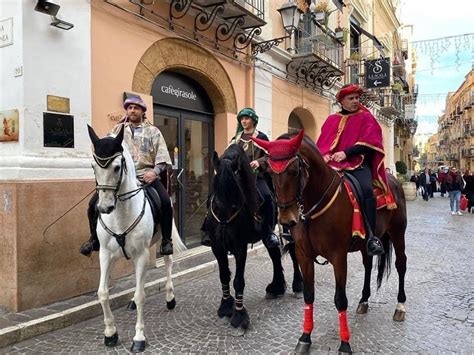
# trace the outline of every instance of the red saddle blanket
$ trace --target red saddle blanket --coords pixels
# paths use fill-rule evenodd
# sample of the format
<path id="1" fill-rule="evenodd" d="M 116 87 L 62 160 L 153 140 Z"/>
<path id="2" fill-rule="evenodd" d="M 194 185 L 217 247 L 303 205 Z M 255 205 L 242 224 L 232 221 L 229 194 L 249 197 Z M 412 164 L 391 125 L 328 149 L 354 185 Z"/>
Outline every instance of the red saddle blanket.
<path id="1" fill-rule="evenodd" d="M 366 233 L 362 213 L 361 213 L 359 204 L 357 200 L 350 184 L 348 180 L 344 178 L 344 185 L 354 209 L 353 208 L 352 236 L 358 236 L 365 240 Z M 393 194 L 389 189 L 389 193 L 385 196 L 382 189 L 375 186 L 373 188 L 377 203 L 377 210 L 385 208 L 392 210 L 397 208 Z"/>

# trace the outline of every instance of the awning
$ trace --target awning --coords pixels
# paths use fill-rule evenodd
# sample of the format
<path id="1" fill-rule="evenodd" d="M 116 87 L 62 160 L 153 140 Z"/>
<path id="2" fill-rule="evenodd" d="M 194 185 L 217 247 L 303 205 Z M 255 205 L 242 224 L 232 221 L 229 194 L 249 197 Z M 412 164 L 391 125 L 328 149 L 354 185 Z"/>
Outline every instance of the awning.
<path id="1" fill-rule="evenodd" d="M 361 27 L 358 24 L 351 20 L 351 27 L 352 27 L 357 31 L 362 34 L 363 34 L 372 40 L 375 47 L 378 49 L 382 56 L 384 56 L 384 47 L 382 43 L 372 34 Z"/>

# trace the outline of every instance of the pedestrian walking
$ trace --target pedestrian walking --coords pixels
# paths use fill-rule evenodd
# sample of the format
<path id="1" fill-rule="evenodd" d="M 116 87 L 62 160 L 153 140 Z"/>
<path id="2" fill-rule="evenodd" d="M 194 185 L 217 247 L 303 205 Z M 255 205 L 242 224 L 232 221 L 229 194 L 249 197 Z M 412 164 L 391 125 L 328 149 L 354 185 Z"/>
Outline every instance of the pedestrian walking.
<path id="1" fill-rule="evenodd" d="M 432 198 L 434 197 L 434 193 L 437 192 L 437 178 L 436 173 L 431 171 L 431 169 L 429 169 L 430 183 L 430 197 Z"/>
<path id="2" fill-rule="evenodd" d="M 461 192 L 464 186 L 464 182 L 460 173 L 455 167 L 451 167 L 446 177 L 446 182 L 447 190 L 449 193 L 450 201 L 451 215 L 462 215 L 462 212 L 460 210 L 460 206 Z"/>
<path id="3" fill-rule="evenodd" d="M 473 213 L 474 215 L 474 176 L 470 170 L 466 170 L 464 175 L 463 178 L 465 182 L 465 184 L 463 192 L 468 200 L 468 205 L 467 209 L 468 213 Z"/>
<path id="4" fill-rule="evenodd" d="M 423 172 L 420 174 L 419 179 L 419 183 L 422 188 L 423 189 L 422 194 L 424 200 L 427 201 L 429 200 L 431 186 L 429 169 L 425 168 Z"/>
<path id="5" fill-rule="evenodd" d="M 443 167 L 439 169 L 438 174 L 438 180 L 440 185 L 440 189 L 441 197 L 444 197 L 446 193 L 446 187 L 445 178 L 446 180 L 447 170 Z"/>

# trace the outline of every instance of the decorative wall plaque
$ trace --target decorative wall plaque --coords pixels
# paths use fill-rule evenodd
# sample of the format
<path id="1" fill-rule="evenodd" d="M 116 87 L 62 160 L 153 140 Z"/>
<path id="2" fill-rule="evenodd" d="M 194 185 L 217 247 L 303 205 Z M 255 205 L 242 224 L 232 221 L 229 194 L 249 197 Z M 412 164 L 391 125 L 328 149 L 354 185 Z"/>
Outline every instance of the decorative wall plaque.
<path id="1" fill-rule="evenodd" d="M 12 110 L 8 110 L 0 111 L 0 128 L 1 126 L 0 135 L 0 141 L 4 142 L 9 141 L 18 141 L 19 137 L 19 112 L 16 108 Z"/>
<path id="2" fill-rule="evenodd" d="M 73 148 L 74 148 L 74 123 L 72 115 L 57 114 L 53 113 L 45 112 L 43 114 L 44 138 L 44 147 Z"/>

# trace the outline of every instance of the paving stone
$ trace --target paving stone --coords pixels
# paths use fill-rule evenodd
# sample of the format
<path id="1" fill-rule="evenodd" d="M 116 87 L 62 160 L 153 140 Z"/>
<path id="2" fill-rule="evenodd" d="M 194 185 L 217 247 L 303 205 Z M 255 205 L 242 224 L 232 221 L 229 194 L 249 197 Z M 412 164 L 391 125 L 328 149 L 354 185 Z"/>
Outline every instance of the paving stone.
<path id="1" fill-rule="evenodd" d="M 374 271 L 368 315 L 355 314 L 363 283 L 364 273 L 359 254 L 350 254 L 348 260 L 347 294 L 349 303 L 348 314 L 352 349 L 359 354 L 388 353 L 405 353 L 428 354 L 449 353 L 474 354 L 474 283 L 472 279 L 472 251 L 474 215 L 454 216 L 449 215 L 449 199 L 437 197 L 426 202 L 420 199 L 408 203 L 409 222 L 406 238 L 406 250 L 408 261 L 405 287 L 407 296 L 405 322 L 396 323 L 392 319 L 397 301 L 398 277 L 394 263 L 390 277 L 377 292 Z M 217 269 L 175 286 L 177 306 L 173 311 L 167 310 L 164 293 L 147 296 L 144 315 L 147 343 L 146 354 L 162 353 L 217 354 L 266 354 L 273 353 L 288 354 L 293 351 L 302 330 L 303 300 L 295 298 L 289 293 L 277 300 L 264 299 L 266 285 L 271 281 L 272 265 L 265 250 L 249 257 L 246 270 L 246 285 L 244 302 L 253 323 L 243 336 L 234 336 L 229 323 L 218 321 L 216 313 L 221 297 L 220 284 Z M 124 354 L 128 353 L 133 338 L 136 316 L 122 307 L 113 311 L 121 343 L 114 349 L 107 349 L 103 344 L 103 315 L 0 349 L 0 353 Z M 312 336 L 311 354 L 336 353 L 340 344 L 338 318 L 334 303 L 334 280 L 332 267 L 316 265 L 316 291 L 314 309 L 315 327 Z M 283 261 L 288 285 L 291 285 L 292 268 L 290 259 L 286 257 Z M 165 275 L 162 271 L 150 270 L 148 281 L 157 280 Z M 177 273 L 195 265 L 187 260 L 174 269 Z M 127 288 L 121 283 L 114 286 L 114 292 Z M 208 253 L 203 259 L 210 262 L 213 256 Z M 97 300 L 93 294 L 83 299 Z M 134 285 L 132 276 L 125 284 Z"/>

